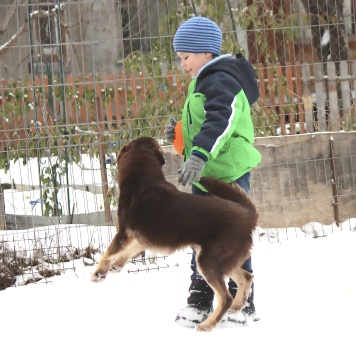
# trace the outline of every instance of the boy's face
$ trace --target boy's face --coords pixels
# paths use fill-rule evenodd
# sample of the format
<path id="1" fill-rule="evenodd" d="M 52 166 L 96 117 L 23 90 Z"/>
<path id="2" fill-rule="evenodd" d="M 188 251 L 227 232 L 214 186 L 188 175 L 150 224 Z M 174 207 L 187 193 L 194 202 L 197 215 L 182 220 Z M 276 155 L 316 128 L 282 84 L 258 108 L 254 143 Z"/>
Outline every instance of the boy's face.
<path id="1" fill-rule="evenodd" d="M 196 77 L 197 74 L 200 68 L 202 67 L 206 64 L 213 59 L 213 57 L 211 53 L 193 53 L 181 52 L 177 52 L 177 55 L 180 57 L 181 61 L 181 66 L 186 72 L 190 74 L 192 78 Z"/>

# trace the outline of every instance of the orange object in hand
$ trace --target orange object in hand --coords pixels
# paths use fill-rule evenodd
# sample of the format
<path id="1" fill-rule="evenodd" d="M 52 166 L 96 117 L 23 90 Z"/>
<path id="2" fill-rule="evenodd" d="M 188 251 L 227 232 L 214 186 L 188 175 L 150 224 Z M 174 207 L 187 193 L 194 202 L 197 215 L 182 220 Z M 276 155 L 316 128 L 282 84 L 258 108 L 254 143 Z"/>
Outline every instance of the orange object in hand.
<path id="1" fill-rule="evenodd" d="M 181 120 L 176 124 L 175 129 L 175 137 L 172 143 L 174 148 L 175 148 L 176 152 L 182 156 L 183 155 L 184 143 L 182 126 L 182 122 Z"/>

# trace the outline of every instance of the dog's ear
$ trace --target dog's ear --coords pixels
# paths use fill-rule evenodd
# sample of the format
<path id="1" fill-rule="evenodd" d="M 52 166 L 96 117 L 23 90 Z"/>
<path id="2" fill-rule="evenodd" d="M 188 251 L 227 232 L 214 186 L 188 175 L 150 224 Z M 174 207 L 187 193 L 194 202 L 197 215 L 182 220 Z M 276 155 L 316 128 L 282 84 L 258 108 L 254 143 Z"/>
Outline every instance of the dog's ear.
<path id="1" fill-rule="evenodd" d="M 153 150 L 158 160 L 162 166 L 165 164 L 165 159 L 163 153 L 164 152 L 160 149 L 155 148 L 154 150 Z"/>
<path id="2" fill-rule="evenodd" d="M 162 149 L 156 140 L 150 137 L 141 137 L 132 141 L 126 145 L 122 147 L 118 154 L 117 159 L 117 163 L 121 159 L 124 154 L 133 149 L 138 148 L 142 148 L 147 149 L 152 152 L 153 152 L 156 157 L 162 166 L 165 164 L 165 161 Z"/>
<path id="3" fill-rule="evenodd" d="M 122 147 L 119 152 L 117 156 L 117 163 L 121 158 L 128 150 L 127 145 L 126 145 Z"/>
<path id="4" fill-rule="evenodd" d="M 162 166 L 165 164 L 165 161 L 162 149 L 161 148 L 157 141 L 153 138 L 149 137 L 142 137 L 138 139 L 137 138 L 136 143 L 137 143 L 148 149 L 155 154 L 156 157 Z"/>

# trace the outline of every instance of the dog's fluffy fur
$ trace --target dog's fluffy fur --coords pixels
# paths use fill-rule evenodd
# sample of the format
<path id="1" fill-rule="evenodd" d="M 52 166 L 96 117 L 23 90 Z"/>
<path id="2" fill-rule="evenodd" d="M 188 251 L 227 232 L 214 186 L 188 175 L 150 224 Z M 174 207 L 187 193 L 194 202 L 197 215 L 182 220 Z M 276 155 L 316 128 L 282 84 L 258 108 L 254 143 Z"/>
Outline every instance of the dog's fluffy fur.
<path id="1" fill-rule="evenodd" d="M 213 290 L 217 299 L 217 307 L 208 318 L 197 326 L 198 331 L 209 331 L 214 328 L 226 312 L 235 313 L 242 309 L 248 297 L 252 281 L 252 275 L 240 267 L 249 256 L 252 245 L 252 234 L 257 224 L 258 214 L 248 195 L 238 186 L 232 186 L 211 178 L 203 178 L 199 181 L 211 194 L 207 197 L 181 192 L 172 184 L 166 181 L 162 170 L 165 160 L 161 148 L 153 138 L 142 137 L 132 141 L 121 149 L 117 158 L 118 169 L 119 195 L 118 216 L 119 228 L 117 234 L 104 254 L 92 276 L 92 281 L 97 282 L 104 280 L 109 270 L 120 271 L 129 259 L 146 249 L 168 253 L 190 246 L 198 252 L 196 257 L 198 270 Z M 225 276 L 232 279 L 238 284 L 238 292 L 234 300 L 226 288 Z"/>

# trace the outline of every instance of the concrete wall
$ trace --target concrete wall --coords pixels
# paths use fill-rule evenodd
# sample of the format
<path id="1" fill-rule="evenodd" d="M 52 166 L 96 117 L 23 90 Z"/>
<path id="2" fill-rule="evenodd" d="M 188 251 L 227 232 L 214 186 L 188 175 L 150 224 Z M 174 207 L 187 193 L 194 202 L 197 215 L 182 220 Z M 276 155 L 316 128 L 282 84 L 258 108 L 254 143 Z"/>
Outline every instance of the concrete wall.
<path id="1" fill-rule="evenodd" d="M 335 215 L 332 179 L 332 164 L 330 144 L 332 138 L 334 149 L 335 178 L 338 203 L 335 207 L 339 214 L 338 221 L 342 222 L 351 217 L 356 217 L 356 132 L 308 134 L 292 136 L 260 138 L 256 138 L 256 146 L 262 155 L 262 161 L 260 165 L 252 170 L 251 195 L 260 214 L 259 227 L 300 227 L 309 222 L 317 221 L 325 224 L 329 224 L 335 221 Z M 169 180 L 175 183 L 178 176 L 169 176 L 169 172 L 173 172 L 181 165 L 181 160 L 170 150 L 167 154 L 167 163 L 165 168 Z"/>
<path id="2" fill-rule="evenodd" d="M 263 160 L 260 166 L 253 170 L 252 177 L 252 188 L 251 193 L 260 213 L 259 225 L 265 227 L 278 227 L 301 226 L 308 222 L 317 221 L 325 224 L 329 224 L 336 220 L 335 213 L 339 214 L 338 221 L 342 222 L 351 217 L 356 217 L 356 132 L 309 134 L 294 136 L 264 138 L 256 140 L 256 145 L 262 154 Z M 333 145 L 333 153 L 335 169 L 335 176 L 338 204 L 334 204 L 335 200 L 333 196 L 331 141 Z"/>

